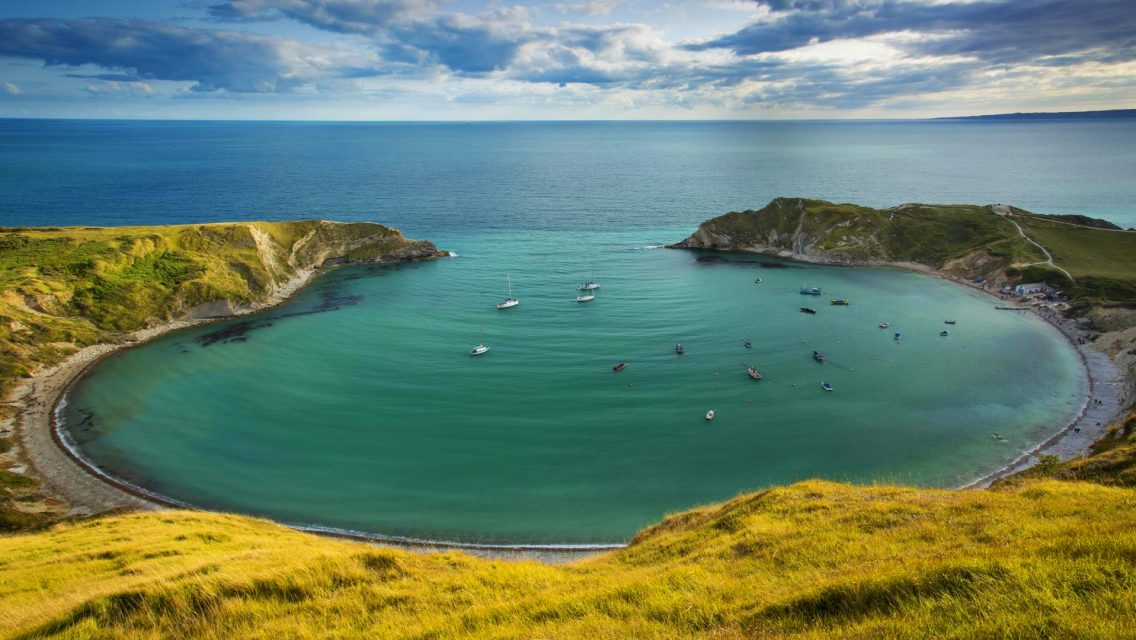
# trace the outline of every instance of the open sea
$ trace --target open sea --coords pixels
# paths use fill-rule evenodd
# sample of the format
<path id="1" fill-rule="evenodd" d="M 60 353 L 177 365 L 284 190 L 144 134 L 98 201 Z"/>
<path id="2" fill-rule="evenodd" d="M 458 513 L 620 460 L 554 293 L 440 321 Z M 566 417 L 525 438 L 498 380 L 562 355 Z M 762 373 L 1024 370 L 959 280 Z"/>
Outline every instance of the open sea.
<path id="1" fill-rule="evenodd" d="M 1136 121 L 1010 121 L 396 124 L 34 121 L 0 120 L 0 225 L 112 225 L 307 218 L 377 221 L 457 253 L 457 257 L 423 264 L 332 269 L 290 302 L 261 314 L 180 332 L 108 359 L 77 386 L 64 411 L 65 424 L 88 458 L 115 475 L 182 501 L 298 523 L 420 538 L 499 543 L 617 543 L 669 512 L 808 477 L 952 487 L 1003 465 L 1065 423 L 1081 406 L 1085 381 L 1075 354 L 1055 331 L 1032 317 L 994 310 L 992 299 L 941 280 L 896 270 L 826 268 L 743 255 L 719 256 L 658 248 L 687 236 L 704 219 L 731 210 L 761 207 L 775 196 L 806 196 L 885 207 L 902 203 L 1008 203 L 1041 213 L 1078 213 L 1136 227 Z M 594 302 L 577 305 L 575 286 L 594 276 L 602 285 Z M 505 312 L 492 306 L 506 295 L 506 274 L 521 305 Z M 466 353 L 482 339 L 492 350 L 478 359 Z M 824 288 L 820 300 L 796 293 L 805 285 Z M 743 363 L 758 366 L 765 379 L 749 381 Z M 850 298 L 848 307 L 829 306 L 829 298 Z M 829 357 L 823 365 L 810 358 L 814 348 Z"/>

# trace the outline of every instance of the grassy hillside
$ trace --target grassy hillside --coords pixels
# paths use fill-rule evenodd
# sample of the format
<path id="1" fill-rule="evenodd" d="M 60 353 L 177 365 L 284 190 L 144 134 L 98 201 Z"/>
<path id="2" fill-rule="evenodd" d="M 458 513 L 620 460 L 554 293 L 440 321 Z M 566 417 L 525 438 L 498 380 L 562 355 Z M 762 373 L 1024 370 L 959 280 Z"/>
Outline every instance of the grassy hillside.
<path id="1" fill-rule="evenodd" d="M 320 221 L 294 222 L 103 228 L 0 228 L 0 394 L 6 390 L 12 379 L 40 365 L 52 365 L 74 349 L 113 337 L 117 333 L 182 316 L 200 304 L 225 300 L 235 305 L 263 301 L 301 269 L 318 266 L 328 259 L 364 260 L 416 246 L 395 230 L 371 223 L 339 224 Z M 431 254 L 434 247 L 427 242 L 423 250 Z"/>
<path id="2" fill-rule="evenodd" d="M 1010 217 L 999 215 L 993 206 L 907 204 L 885 210 L 799 198 L 777 198 L 758 211 L 731 212 L 704 222 L 692 236 L 675 246 L 681 247 L 732 250 L 743 249 L 836 263 L 915 262 L 962 276 L 1022 279 L 1043 279 L 1062 286 L 1080 298 L 1097 302 L 1136 302 L 1136 233 L 1114 230 L 1108 223 L 1078 216 L 1040 216 L 1015 208 Z M 1075 284 L 1059 271 L 1045 264 L 1045 254 L 1021 236 L 1012 222 L 1018 222 L 1026 234 L 1049 250 L 1057 264 L 1077 278 Z"/>
<path id="3" fill-rule="evenodd" d="M 482 560 L 455 553 L 423 555 L 313 537 L 254 519 L 203 513 L 169 512 L 121 516 L 59 526 L 46 533 L 0 538 L 0 636 L 29 638 L 328 638 L 351 637 L 390 638 L 587 638 L 914 637 L 1115 638 L 1133 635 L 1136 624 L 1136 523 L 1132 490 L 1043 480 L 1005 491 L 925 491 L 892 487 L 858 488 L 823 482 L 807 482 L 737 498 L 727 503 L 677 515 L 640 534 L 629 549 L 566 567 Z"/>

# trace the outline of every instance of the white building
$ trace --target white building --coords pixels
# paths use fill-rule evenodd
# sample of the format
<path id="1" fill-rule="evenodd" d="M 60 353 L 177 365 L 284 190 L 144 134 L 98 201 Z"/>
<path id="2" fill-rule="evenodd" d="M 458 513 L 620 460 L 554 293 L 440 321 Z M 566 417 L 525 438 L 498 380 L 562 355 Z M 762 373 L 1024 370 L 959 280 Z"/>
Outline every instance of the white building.
<path id="1" fill-rule="evenodd" d="M 1056 289 L 1045 283 L 1031 283 L 1027 284 L 1020 284 L 1014 287 L 1013 292 L 1018 295 L 1023 296 L 1038 293 L 1042 293 L 1047 294 L 1056 292 Z"/>

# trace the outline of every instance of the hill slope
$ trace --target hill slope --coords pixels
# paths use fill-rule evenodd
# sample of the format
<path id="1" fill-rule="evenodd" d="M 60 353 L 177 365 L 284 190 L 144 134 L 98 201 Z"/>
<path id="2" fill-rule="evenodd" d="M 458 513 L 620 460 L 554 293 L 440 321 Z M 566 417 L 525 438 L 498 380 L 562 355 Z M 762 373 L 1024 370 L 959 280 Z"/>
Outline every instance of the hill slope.
<path id="1" fill-rule="evenodd" d="M 966 278 L 1045 280 L 1088 302 L 1136 302 L 1136 233 L 1117 230 L 1111 223 L 1075 216 L 1040 216 L 1017 208 L 998 206 L 905 204 L 885 210 L 802 198 L 777 198 L 760 210 L 727 213 L 704 222 L 694 234 L 672 247 L 723 250 L 745 250 L 828 264 L 874 264 L 915 263 L 938 271 Z M 1031 239 L 1049 249 L 1055 266 L 1046 263 L 1047 256 Z"/>
<path id="2" fill-rule="evenodd" d="M 357 543 L 321 539 L 250 518 L 191 512 L 165 512 L 113 517 L 57 527 L 45 533 L 0 538 L 0 636 L 44 638 L 282 638 L 374 637 L 389 638 L 519 637 L 566 638 L 920 637 L 1111 638 L 1131 636 L 1136 628 L 1136 515 L 1132 490 L 1054 481 L 1032 482 L 1011 490 L 954 492 L 887 487 L 861 488 L 815 481 L 743 496 L 724 504 L 679 514 L 640 534 L 628 549 L 567 567 L 483 560 L 454 553 L 419 555 Z"/>
<path id="3" fill-rule="evenodd" d="M 396 230 L 372 223 L 345 224 L 314 220 L 297 222 L 263 222 L 153 227 L 85 228 L 0 228 L 0 395 L 13 378 L 41 365 L 54 364 L 69 352 L 129 330 L 180 317 L 227 315 L 239 307 L 268 301 L 305 272 L 329 262 L 412 259 L 438 256 L 433 243 L 407 240 Z"/>

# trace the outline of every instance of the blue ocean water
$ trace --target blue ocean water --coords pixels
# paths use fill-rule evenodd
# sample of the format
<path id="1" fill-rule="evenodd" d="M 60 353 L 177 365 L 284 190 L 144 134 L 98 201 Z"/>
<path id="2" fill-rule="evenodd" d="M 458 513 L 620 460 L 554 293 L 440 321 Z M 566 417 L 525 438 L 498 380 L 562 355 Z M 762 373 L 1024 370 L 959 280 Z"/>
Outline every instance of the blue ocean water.
<path id="1" fill-rule="evenodd" d="M 0 223 L 38 225 L 145 224 L 308 217 L 381 221 L 423 237 L 491 230 L 588 230 L 691 228 L 705 218 L 731 210 L 759 208 L 776 196 L 803 196 L 885 207 L 903 203 L 1008 203 L 1039 213 L 1074 213 L 1106 218 L 1126 227 L 1136 226 L 1136 121 L 985 122 L 981 121 L 447 123 L 266 123 L 0 120 Z"/>
<path id="2" fill-rule="evenodd" d="M 1066 421 L 1078 409 L 1085 381 L 1074 354 L 1056 333 L 1035 318 L 997 311 L 984 295 L 932 278 L 888 269 L 836 269 L 657 249 L 689 234 L 701 220 L 731 209 L 758 208 L 777 195 L 798 195 L 884 206 L 907 202 L 1005 202 L 1040 212 L 1086 214 L 1133 226 L 1136 127 L 1128 122 L 481 123 L 477 124 L 230 123 L 0 121 L 0 220 L 5 224 L 146 224 L 313 217 L 383 222 L 460 254 L 457 258 L 403 267 L 354 267 L 330 271 L 288 304 L 260 315 L 174 334 L 106 361 L 76 388 L 64 418 L 86 456 L 118 476 L 194 504 L 377 533 L 490 542 L 608 542 L 623 540 L 669 511 L 730 497 L 740 491 L 811 477 L 951 486 L 1003 464 Z M 603 286 L 596 301 L 575 305 L 575 285 L 597 273 Z M 495 309 L 509 274 L 522 305 L 504 313 Z M 244 341 L 210 341 L 209 334 L 246 322 Z M 465 353 L 483 337 L 493 351 L 480 359 Z M 876 325 L 884 319 L 906 335 L 898 343 Z M 805 284 L 826 290 L 820 301 L 796 293 Z M 766 379 L 749 381 L 742 362 L 759 365 Z M 799 313 L 803 298 L 821 309 L 814 317 Z M 852 299 L 850 307 L 829 307 L 828 296 Z M 947 318 L 957 321 L 948 338 L 937 335 Z M 810 359 L 813 348 L 830 356 L 823 366 Z M 687 344 L 688 355 L 675 357 L 674 342 Z M 710 407 L 719 413 L 711 425 L 701 418 Z"/>

